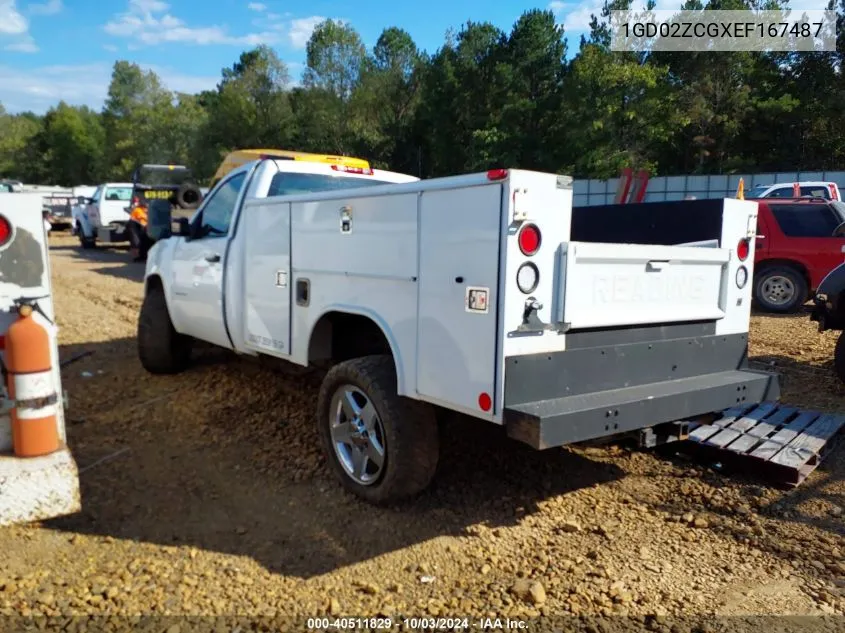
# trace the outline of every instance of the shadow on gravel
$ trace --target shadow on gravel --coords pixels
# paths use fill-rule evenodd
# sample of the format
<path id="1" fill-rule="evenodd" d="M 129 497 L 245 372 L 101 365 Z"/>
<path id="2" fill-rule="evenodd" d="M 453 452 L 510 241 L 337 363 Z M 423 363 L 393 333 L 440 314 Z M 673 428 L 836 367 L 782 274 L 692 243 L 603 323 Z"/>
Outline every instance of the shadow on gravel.
<path id="1" fill-rule="evenodd" d="M 156 377 L 145 374 L 135 356 L 134 340 L 125 339 L 108 343 L 61 347 L 63 360 L 90 350 L 95 353 L 64 369 L 64 388 L 69 392 L 68 438 L 81 472 L 83 512 L 46 523 L 55 530 L 187 548 L 173 555 L 187 558 L 189 547 L 251 558 L 273 572 L 305 579 L 441 537 L 474 535 L 480 523 L 492 528 L 516 524 L 537 512 L 539 503 L 573 491 L 624 477 L 621 468 L 560 449 L 538 452 L 506 438 L 498 427 L 475 421 L 444 424 L 440 468 L 432 487 L 414 501 L 392 508 L 375 508 L 344 492 L 323 463 L 312 414 L 322 374 L 289 366 L 274 369 L 214 352 L 202 352 L 191 370 L 174 377 Z M 419 562 L 411 550 L 408 563 Z"/>
<path id="2" fill-rule="evenodd" d="M 143 282 L 145 267 L 144 262 L 133 262 L 130 254 L 128 245 L 101 246 L 91 249 L 83 249 L 76 245 L 57 245 L 53 244 L 50 248 L 51 253 L 58 255 L 53 261 L 53 266 L 61 266 L 61 258 L 69 258 L 82 262 L 94 264 L 100 263 L 109 265 L 96 268 L 89 268 L 91 272 L 137 282 Z"/>
<path id="3" fill-rule="evenodd" d="M 807 317 L 812 311 L 813 306 L 812 302 L 808 302 L 800 307 L 795 313 L 779 313 L 766 311 L 761 309 L 756 305 L 752 307 L 751 315 L 757 317 L 764 317 L 786 319 L 802 319 Z"/>

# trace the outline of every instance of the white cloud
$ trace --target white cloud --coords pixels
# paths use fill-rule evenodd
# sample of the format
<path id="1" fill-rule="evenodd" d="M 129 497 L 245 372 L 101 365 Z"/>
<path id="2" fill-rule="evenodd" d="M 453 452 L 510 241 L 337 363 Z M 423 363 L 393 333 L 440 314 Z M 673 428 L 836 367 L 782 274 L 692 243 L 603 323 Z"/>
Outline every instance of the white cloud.
<path id="1" fill-rule="evenodd" d="M 116 15 L 103 28 L 107 34 L 119 37 L 131 37 L 136 44 L 152 45 L 164 42 L 174 42 L 199 45 L 217 45 L 221 44 L 254 46 L 260 44 L 273 44 L 279 40 L 279 34 L 273 31 L 266 31 L 238 36 L 229 35 L 225 27 L 215 25 L 207 26 L 190 27 L 182 20 L 168 13 L 170 6 L 160 0 L 129 0 L 127 11 Z"/>
<path id="2" fill-rule="evenodd" d="M 62 0 L 47 0 L 46 2 L 40 3 L 30 3 L 27 8 L 30 14 L 37 15 L 44 15 L 46 16 L 58 14 L 64 9 Z"/>
<path id="3" fill-rule="evenodd" d="M 267 10 L 267 5 L 259 2 L 251 2 L 247 4 L 247 9 L 258 12 L 263 12 Z"/>
<path id="4" fill-rule="evenodd" d="M 28 20 L 18 11 L 15 0 L 0 0 L 0 35 L 22 35 L 27 33 L 29 28 Z"/>
<path id="5" fill-rule="evenodd" d="M 291 46 L 296 49 L 304 49 L 306 46 L 316 26 L 327 18 L 320 16 L 312 16 L 308 17 L 291 20 L 287 28 L 287 38 Z"/>
<path id="6" fill-rule="evenodd" d="M 26 53 L 35 53 L 39 51 L 39 48 L 32 37 L 28 33 L 25 37 L 19 38 L 4 46 L 3 49 L 8 51 Z"/>
<path id="7" fill-rule="evenodd" d="M 103 49 L 110 52 L 116 52 L 119 50 L 117 46 L 110 44 L 103 44 Z"/>
<path id="8" fill-rule="evenodd" d="M 41 114 L 62 100 L 75 105 L 87 105 L 97 110 L 101 108 L 106 97 L 113 65 L 105 63 L 83 65 L 57 65 L 23 70 L 15 67 L 0 65 L 0 101 L 9 112 L 33 111 Z M 219 82 L 219 77 L 188 75 L 170 68 L 146 65 L 141 65 L 143 69 L 156 72 L 166 87 L 174 91 L 194 93 L 213 88 Z"/>
<path id="9" fill-rule="evenodd" d="M 591 19 L 593 15 L 600 19 L 605 0 L 585 0 L 581 2 L 567 2 L 560 0 L 553 0 L 548 3 L 547 8 L 552 11 L 563 25 L 566 33 L 589 31 Z M 655 10 L 668 10 L 679 9 L 682 4 L 682 0 L 657 0 Z M 635 0 L 631 6 L 631 10 L 644 10 L 646 4 L 645 0 Z"/>

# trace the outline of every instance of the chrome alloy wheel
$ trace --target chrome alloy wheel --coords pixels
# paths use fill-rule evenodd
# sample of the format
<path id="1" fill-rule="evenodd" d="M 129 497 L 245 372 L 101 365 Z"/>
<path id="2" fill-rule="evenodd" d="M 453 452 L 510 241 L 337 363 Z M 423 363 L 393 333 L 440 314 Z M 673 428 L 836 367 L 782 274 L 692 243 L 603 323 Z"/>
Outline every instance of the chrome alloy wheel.
<path id="1" fill-rule="evenodd" d="M 348 476 L 361 485 L 372 485 L 378 481 L 384 469 L 386 461 L 385 431 L 375 407 L 363 391 L 354 385 L 344 384 L 337 389 L 331 401 L 330 412 L 330 431 L 333 448 L 342 467 Z"/>

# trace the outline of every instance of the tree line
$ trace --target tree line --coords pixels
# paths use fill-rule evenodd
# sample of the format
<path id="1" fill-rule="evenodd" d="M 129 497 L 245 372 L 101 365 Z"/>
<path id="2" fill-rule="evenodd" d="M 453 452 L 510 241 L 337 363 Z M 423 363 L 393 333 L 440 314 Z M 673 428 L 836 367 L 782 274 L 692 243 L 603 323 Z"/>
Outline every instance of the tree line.
<path id="1" fill-rule="evenodd" d="M 527 10 L 507 33 L 487 22 L 468 22 L 449 34 L 435 53 L 422 52 L 404 29 L 386 28 L 370 51 L 352 26 L 329 19 L 318 25 L 307 45 L 307 64 L 300 84 L 292 85 L 289 70 L 272 49 L 263 45 L 243 53 L 231 67 L 223 69 L 217 88 L 193 95 L 166 89 L 156 74 L 127 61 L 116 61 L 102 111 L 61 102 L 43 115 L 6 113 L 0 104 L 0 177 L 69 186 L 127 179 L 136 165 L 147 162 L 187 164 L 206 183 L 226 153 L 235 148 L 279 148 L 357 156 L 369 159 L 374 166 L 426 177 L 450 175 L 507 166 L 599 178 L 615 177 L 623 167 L 646 168 L 654 175 L 845 169 L 845 80 L 842 73 L 845 54 L 845 0 L 829 0 L 838 17 L 837 51 L 825 53 L 624 53 L 610 50 L 609 11 L 628 8 L 631 0 L 608 0 L 571 57 L 566 36 L 551 11 Z M 688 0 L 682 8 L 778 8 L 777 0 Z"/>

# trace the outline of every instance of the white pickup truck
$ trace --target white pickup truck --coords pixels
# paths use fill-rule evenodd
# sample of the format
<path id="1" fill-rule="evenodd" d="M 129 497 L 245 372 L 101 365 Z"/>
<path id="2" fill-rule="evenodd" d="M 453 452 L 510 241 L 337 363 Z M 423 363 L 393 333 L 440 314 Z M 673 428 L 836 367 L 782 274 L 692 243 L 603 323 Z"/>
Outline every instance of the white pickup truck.
<path id="1" fill-rule="evenodd" d="M 130 218 L 130 210 L 133 187 L 133 183 L 105 183 L 97 187 L 91 197 L 82 204 L 72 207 L 72 232 L 78 236 L 83 249 L 94 248 L 98 240 L 105 243 L 122 242 L 128 240 L 127 225 Z"/>
<path id="2" fill-rule="evenodd" d="M 757 209 L 755 202 L 728 199 L 593 207 L 573 211 L 571 179 L 561 175 L 504 169 L 469 175 L 354 188 L 374 176 L 333 173 L 330 167 L 268 159 L 241 166 L 215 186 L 191 220 L 184 219 L 171 232 L 168 216 L 149 220 L 159 240 L 149 254 L 137 337 L 142 365 L 152 373 L 178 372 L 188 365 L 194 338 L 249 355 L 267 355 L 303 365 L 332 360 L 319 393 L 316 420 L 330 465 L 347 488 L 372 503 L 392 502 L 423 490 L 434 476 L 439 450 L 436 417 L 441 411 L 473 416 L 504 427 L 509 435 L 540 449 L 633 432 L 779 396 L 778 377 L 746 368 Z M 305 171 L 318 171 L 311 185 L 297 183 Z"/>

